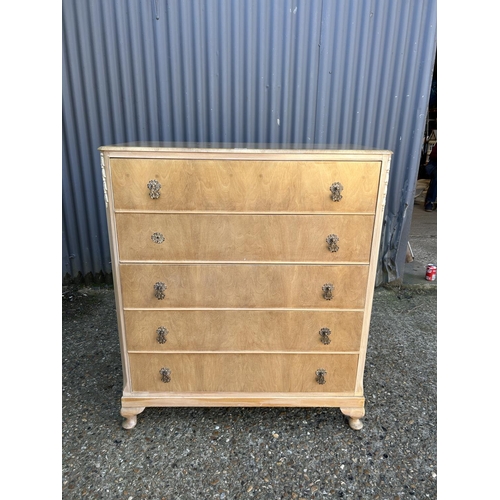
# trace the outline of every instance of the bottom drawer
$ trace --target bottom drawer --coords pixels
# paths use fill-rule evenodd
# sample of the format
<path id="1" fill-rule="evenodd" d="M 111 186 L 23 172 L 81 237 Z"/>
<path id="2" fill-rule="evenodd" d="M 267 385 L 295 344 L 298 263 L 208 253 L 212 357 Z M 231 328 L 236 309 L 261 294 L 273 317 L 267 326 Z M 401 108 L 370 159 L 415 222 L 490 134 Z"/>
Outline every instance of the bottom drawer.
<path id="1" fill-rule="evenodd" d="M 129 354 L 132 388 L 132 392 L 309 392 L 354 393 L 358 361 L 358 354 L 313 355 L 309 354 L 275 354 L 271 353 L 261 354 L 215 354 L 185 353 L 181 354 L 141 353 Z M 316 372 L 319 368 L 327 371 L 324 377 L 325 383 L 320 384 Z M 162 381 L 161 369 L 169 369 L 168 381 Z"/>

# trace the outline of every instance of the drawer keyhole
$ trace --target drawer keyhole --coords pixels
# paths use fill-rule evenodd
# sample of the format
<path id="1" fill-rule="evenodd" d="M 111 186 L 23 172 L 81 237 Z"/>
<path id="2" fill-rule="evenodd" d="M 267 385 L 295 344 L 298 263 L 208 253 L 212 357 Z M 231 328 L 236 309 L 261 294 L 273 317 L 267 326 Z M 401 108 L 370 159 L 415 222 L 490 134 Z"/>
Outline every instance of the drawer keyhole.
<path id="1" fill-rule="evenodd" d="M 162 300 L 165 298 L 165 294 L 163 293 L 166 289 L 167 288 L 164 282 L 156 282 L 154 286 L 155 296 L 158 300 Z"/>
<path id="2" fill-rule="evenodd" d="M 334 285 L 330 283 L 325 283 L 322 288 L 323 292 L 323 296 L 325 300 L 332 300 L 333 296 Z"/>
<path id="3" fill-rule="evenodd" d="M 327 373 L 328 372 L 324 369 L 318 369 L 316 372 L 316 380 L 318 383 L 318 384 L 322 385 L 326 383 L 325 376 Z"/>
<path id="4" fill-rule="evenodd" d="M 169 332 L 168 331 L 165 327 L 161 326 L 156 330 L 157 336 L 157 341 L 159 344 L 163 344 L 167 341 L 166 336 Z"/>
<path id="5" fill-rule="evenodd" d="M 326 241 L 328 245 L 328 247 L 331 252 L 336 252 L 339 250 L 339 246 L 336 244 L 340 241 L 338 236 L 334 234 L 331 234 L 327 236 Z"/>
<path id="6" fill-rule="evenodd" d="M 150 191 L 149 195 L 151 199 L 158 199 L 160 196 L 161 183 L 154 179 L 148 182 L 147 187 Z"/>
<path id="7" fill-rule="evenodd" d="M 165 238 L 163 234 L 158 232 L 156 232 L 151 235 L 151 237 L 152 241 L 157 244 L 160 244 L 164 242 L 165 240 Z"/>
<path id="8" fill-rule="evenodd" d="M 331 330 L 329 328 L 325 327 L 326 328 L 321 328 L 320 332 L 319 330 L 319 334 L 321 337 L 321 342 L 326 345 L 330 344 L 331 342 L 329 335 L 331 334 Z"/>
<path id="9" fill-rule="evenodd" d="M 169 383 L 171 380 L 171 370 L 168 368 L 163 367 L 163 368 L 160 369 L 161 381 L 164 383 Z"/>
<path id="10" fill-rule="evenodd" d="M 332 194 L 332 200 L 335 202 L 339 202 L 342 198 L 341 192 L 344 188 L 340 182 L 336 182 L 331 185 L 330 190 Z"/>

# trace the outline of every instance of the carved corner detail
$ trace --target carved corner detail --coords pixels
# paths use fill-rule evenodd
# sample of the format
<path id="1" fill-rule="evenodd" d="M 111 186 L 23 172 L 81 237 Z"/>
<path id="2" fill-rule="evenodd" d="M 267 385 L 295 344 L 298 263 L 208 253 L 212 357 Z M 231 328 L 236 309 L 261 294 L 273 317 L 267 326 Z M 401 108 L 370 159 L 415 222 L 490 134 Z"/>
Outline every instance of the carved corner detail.
<path id="1" fill-rule="evenodd" d="M 107 209 L 109 203 L 108 198 L 108 193 L 106 177 L 104 161 L 104 157 L 103 153 L 100 154 L 101 164 L 101 170 L 103 186 L 105 204 Z"/>

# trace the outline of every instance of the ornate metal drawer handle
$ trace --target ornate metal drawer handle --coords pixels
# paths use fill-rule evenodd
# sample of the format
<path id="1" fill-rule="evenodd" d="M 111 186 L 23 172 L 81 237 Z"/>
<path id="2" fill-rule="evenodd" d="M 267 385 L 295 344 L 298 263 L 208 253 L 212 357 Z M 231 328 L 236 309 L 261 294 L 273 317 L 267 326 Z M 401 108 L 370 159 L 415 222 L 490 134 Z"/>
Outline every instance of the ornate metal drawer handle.
<path id="1" fill-rule="evenodd" d="M 157 336 L 157 342 L 160 344 L 164 344 L 166 341 L 166 336 L 169 332 L 168 331 L 165 327 L 161 326 L 156 330 Z"/>
<path id="2" fill-rule="evenodd" d="M 321 337 L 321 342 L 326 345 L 330 344 L 331 342 L 329 335 L 331 334 L 331 330 L 330 329 L 325 327 L 326 328 L 321 328 L 320 332 L 319 330 L 319 334 Z"/>
<path id="3" fill-rule="evenodd" d="M 334 285 L 330 283 L 325 283 L 322 288 L 323 292 L 323 296 L 326 300 L 330 300 L 334 297 L 333 296 Z"/>
<path id="4" fill-rule="evenodd" d="M 164 242 L 165 240 L 165 238 L 163 234 L 158 232 L 156 232 L 151 235 L 151 237 L 152 241 L 158 244 L 160 244 Z"/>
<path id="5" fill-rule="evenodd" d="M 339 241 L 339 237 L 335 234 L 331 234 L 327 236 L 326 241 L 328 245 L 329 250 L 332 252 L 337 252 L 339 249 L 337 242 Z"/>
<path id="6" fill-rule="evenodd" d="M 316 372 L 316 380 L 318 383 L 318 384 L 322 385 L 326 383 L 325 376 L 327 373 L 328 372 L 324 369 L 318 369 Z"/>
<path id="7" fill-rule="evenodd" d="M 163 383 L 169 383 L 171 380 L 171 370 L 168 368 L 164 368 L 164 367 L 160 369 L 161 379 Z"/>
<path id="8" fill-rule="evenodd" d="M 158 300 L 161 300 L 165 298 L 165 294 L 163 293 L 166 289 L 167 288 L 164 282 L 158 282 L 154 284 L 155 295 Z"/>
<path id="9" fill-rule="evenodd" d="M 157 199 L 160 197 L 160 193 L 161 185 L 159 181 L 153 179 L 148 182 L 147 186 L 150 192 L 149 195 L 151 199 Z"/>
<path id="10" fill-rule="evenodd" d="M 343 186 L 340 182 L 336 182 L 331 185 L 330 190 L 332 194 L 332 198 L 334 202 L 339 202 L 342 198 L 341 191 L 343 190 Z"/>

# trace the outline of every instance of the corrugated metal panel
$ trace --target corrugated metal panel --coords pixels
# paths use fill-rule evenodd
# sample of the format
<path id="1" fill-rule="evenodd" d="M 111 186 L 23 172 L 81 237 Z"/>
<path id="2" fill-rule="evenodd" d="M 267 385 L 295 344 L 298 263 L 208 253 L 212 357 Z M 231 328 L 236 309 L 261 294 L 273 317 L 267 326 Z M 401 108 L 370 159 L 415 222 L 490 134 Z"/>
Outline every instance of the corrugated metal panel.
<path id="1" fill-rule="evenodd" d="M 394 150 L 377 283 L 401 278 L 413 203 L 413 192 L 418 169 L 436 47 L 436 0 L 131 0 L 63 0 L 63 277 L 106 275 L 111 272 L 98 146 L 135 141 L 226 142 L 258 144 L 303 144 L 356 145 Z"/>

